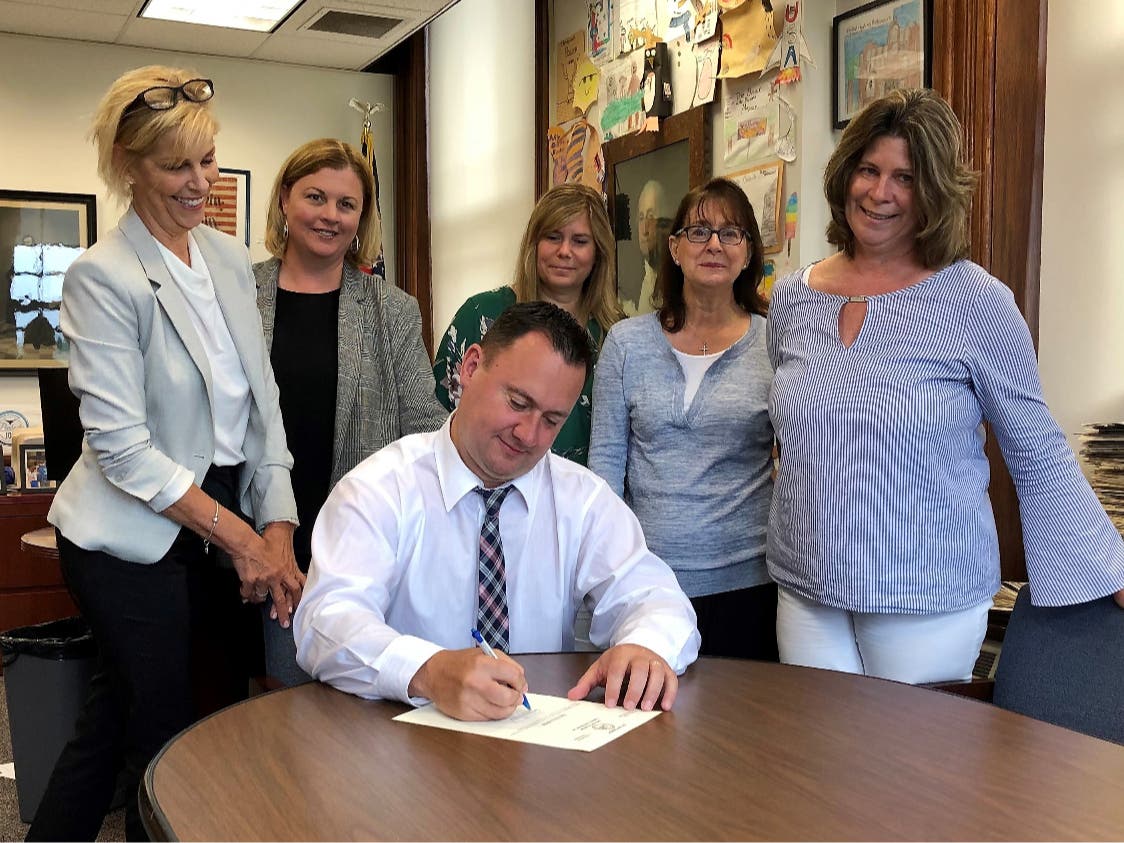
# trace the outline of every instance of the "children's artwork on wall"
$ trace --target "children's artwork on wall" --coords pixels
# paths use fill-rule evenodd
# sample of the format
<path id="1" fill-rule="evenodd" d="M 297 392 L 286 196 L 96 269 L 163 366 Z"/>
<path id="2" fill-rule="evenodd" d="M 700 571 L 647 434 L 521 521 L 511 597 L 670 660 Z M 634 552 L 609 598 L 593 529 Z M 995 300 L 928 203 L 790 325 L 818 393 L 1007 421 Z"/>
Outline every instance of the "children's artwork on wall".
<path id="1" fill-rule="evenodd" d="M 669 42 L 682 37 L 690 41 L 695 27 L 695 5 L 694 0 L 666 0 L 666 8 L 668 19 L 668 23 L 665 31 L 664 40 Z"/>
<path id="2" fill-rule="evenodd" d="M 743 79 L 739 80 L 726 80 L 723 85 L 723 126 L 725 146 L 725 164 L 727 168 L 746 166 L 755 161 L 774 156 L 773 141 L 775 137 L 776 106 L 771 97 L 771 84 L 767 81 Z"/>
<path id="3" fill-rule="evenodd" d="M 736 78 L 762 70 L 771 51 L 776 43 L 771 14 L 766 13 L 760 2 L 749 2 L 722 14 L 722 48 L 719 78 Z"/>
<path id="4" fill-rule="evenodd" d="M 619 24 L 617 36 L 619 54 L 624 54 L 645 48 L 657 40 L 656 33 L 658 29 L 657 16 L 657 0 L 616 0 L 617 4 L 615 11 Z"/>
<path id="5" fill-rule="evenodd" d="M 601 150 L 600 136 L 596 128 L 582 117 L 566 123 L 550 127 L 547 132 L 548 151 L 551 161 L 551 186 L 566 183 L 581 183 L 600 190 L 604 179 L 604 162 Z"/>
<path id="6" fill-rule="evenodd" d="M 800 65 L 802 61 L 814 67 L 816 66 L 803 34 L 799 0 L 785 4 L 784 25 L 773 49 L 763 69 L 763 73 L 774 68 L 780 68 L 773 85 L 792 84 L 801 80 Z"/>
<path id="7" fill-rule="evenodd" d="M 588 0 L 588 14 L 586 27 L 587 41 L 587 53 L 594 62 L 600 64 L 610 60 L 616 55 L 616 51 L 613 47 L 612 6 L 612 0 Z"/>
<path id="8" fill-rule="evenodd" d="M 673 100 L 671 113 L 676 114 L 687 110 L 692 107 L 696 87 L 698 67 L 694 47 L 684 37 L 668 44 L 668 51 Z"/>
<path id="9" fill-rule="evenodd" d="M 763 277 L 761 285 L 761 293 L 767 300 L 771 297 L 771 293 L 776 280 L 776 268 L 775 263 L 771 260 L 765 260 L 763 266 Z"/>
<path id="10" fill-rule="evenodd" d="M 717 29 L 718 11 L 716 0 L 696 0 L 696 23 L 694 28 L 693 37 L 696 43 L 708 40 L 713 37 Z"/>
<path id="11" fill-rule="evenodd" d="M 592 104 L 597 100 L 600 77 L 600 71 L 587 56 L 583 56 L 577 68 L 573 82 L 572 101 L 573 107 L 582 115 L 586 114 Z"/>
<path id="12" fill-rule="evenodd" d="M 601 107 L 601 129 L 603 137 L 607 140 L 640 130 L 644 123 L 644 115 L 641 88 L 643 65 L 643 56 L 639 52 L 604 65 L 601 74 L 599 96 Z"/>
<path id="13" fill-rule="evenodd" d="M 798 196 L 796 192 L 792 192 L 789 196 L 786 203 L 785 212 L 785 240 L 790 241 L 796 236 L 798 216 Z"/>
<path id="14" fill-rule="evenodd" d="M 702 105 L 712 102 L 715 94 L 717 74 L 719 68 L 722 48 L 720 41 L 713 41 L 702 44 L 697 44 L 693 47 L 696 63 L 696 81 L 692 106 Z"/>
<path id="15" fill-rule="evenodd" d="M 918 88 L 931 84 L 931 22 L 932 4 L 923 0 L 878 0 L 836 17 L 833 21 L 834 58 L 833 63 L 834 128 L 843 128 L 851 118 L 867 104 L 896 88 Z"/>
<path id="16" fill-rule="evenodd" d="M 790 163 L 796 160 L 797 156 L 796 140 L 797 136 L 797 113 L 791 104 L 777 93 L 775 97 L 777 108 L 777 117 L 776 136 L 774 144 L 776 155 L 783 160 Z"/>
<path id="17" fill-rule="evenodd" d="M 746 194 L 757 217 L 765 254 L 781 252 L 783 245 L 781 222 L 781 197 L 784 163 L 778 160 L 727 175 L 727 177 L 739 185 Z"/>
<path id="18" fill-rule="evenodd" d="M 583 112 L 574 106 L 575 79 L 578 68 L 585 56 L 585 34 L 580 30 L 558 42 L 556 53 L 555 88 L 555 121 L 560 122 L 579 116 Z"/>

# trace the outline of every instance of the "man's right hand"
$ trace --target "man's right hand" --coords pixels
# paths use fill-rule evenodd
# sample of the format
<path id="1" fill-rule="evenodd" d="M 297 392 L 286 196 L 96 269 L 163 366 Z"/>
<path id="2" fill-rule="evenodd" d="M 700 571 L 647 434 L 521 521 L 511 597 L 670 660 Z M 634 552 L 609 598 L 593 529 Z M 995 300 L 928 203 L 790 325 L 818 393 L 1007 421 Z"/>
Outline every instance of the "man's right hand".
<path id="1" fill-rule="evenodd" d="M 497 653 L 498 658 L 493 659 L 475 647 L 461 650 L 443 650 L 436 653 L 421 666 L 410 682 L 408 692 L 412 697 L 419 696 L 431 699 L 440 711 L 452 718 L 469 721 L 496 720 L 507 718 L 521 704 L 527 685 L 523 669 L 519 664 L 502 652 Z"/>

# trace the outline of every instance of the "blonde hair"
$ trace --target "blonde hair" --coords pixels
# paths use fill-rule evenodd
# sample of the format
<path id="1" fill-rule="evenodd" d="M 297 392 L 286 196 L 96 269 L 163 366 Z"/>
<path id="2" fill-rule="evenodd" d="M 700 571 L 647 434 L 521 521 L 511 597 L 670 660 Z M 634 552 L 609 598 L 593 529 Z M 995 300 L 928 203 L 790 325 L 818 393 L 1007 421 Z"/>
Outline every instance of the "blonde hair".
<path id="1" fill-rule="evenodd" d="M 350 169 L 359 178 L 363 193 L 363 205 L 357 232 L 359 247 L 350 246 L 345 257 L 353 263 L 371 265 L 377 259 L 382 243 L 381 223 L 375 207 L 375 185 L 370 167 L 358 150 L 348 143 L 332 138 L 321 138 L 307 142 L 292 152 L 279 171 L 273 185 L 270 197 L 266 222 L 265 247 L 276 258 L 283 259 L 286 242 L 285 219 L 281 206 L 281 191 L 290 189 L 300 179 L 326 168 L 338 170 Z"/>
<path id="2" fill-rule="evenodd" d="M 898 89 L 869 104 L 847 126 L 825 169 L 824 190 L 832 218 L 827 227 L 827 240 L 853 258 L 855 243 L 854 235 L 846 219 L 846 200 L 852 177 L 868 147 L 883 137 L 901 138 L 907 144 L 914 178 L 914 196 L 919 226 L 915 241 L 915 251 L 922 264 L 931 269 L 942 268 L 968 255 L 970 247 L 968 220 L 977 175 L 962 162 L 960 144 L 961 126 L 950 106 L 930 89 Z"/>
<path id="3" fill-rule="evenodd" d="M 576 183 L 566 183 L 551 188 L 540 199 L 531 214 L 523 237 L 512 285 L 518 302 L 541 300 L 537 262 L 538 243 L 550 233 L 561 229 L 575 218 L 583 214 L 588 218 L 595 246 L 595 261 L 589 277 L 584 281 L 578 309 L 583 319 L 594 318 L 606 335 L 612 325 L 624 318 L 616 293 L 615 263 L 615 241 L 601 194 L 591 187 Z"/>
<path id="4" fill-rule="evenodd" d="M 128 172 L 133 161 L 150 153 L 166 133 L 171 132 L 174 142 L 173 155 L 186 157 L 190 151 L 212 142 L 219 126 L 210 110 L 210 101 L 193 102 L 180 95 L 171 109 L 161 110 L 140 107 L 128 113 L 129 107 L 143 91 L 153 87 L 164 86 L 177 87 L 192 79 L 201 78 L 197 72 L 171 67 L 153 65 L 135 69 L 124 74 L 114 81 L 98 105 L 89 134 L 98 154 L 98 172 L 111 194 L 129 200 L 133 194 Z M 115 154 L 115 148 L 125 154 Z"/>

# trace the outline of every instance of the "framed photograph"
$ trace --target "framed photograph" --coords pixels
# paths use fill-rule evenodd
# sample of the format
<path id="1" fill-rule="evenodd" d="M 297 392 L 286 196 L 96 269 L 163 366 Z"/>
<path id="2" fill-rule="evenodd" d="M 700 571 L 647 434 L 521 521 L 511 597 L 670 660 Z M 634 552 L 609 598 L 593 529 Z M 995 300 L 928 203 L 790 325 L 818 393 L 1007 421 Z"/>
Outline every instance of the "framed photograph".
<path id="1" fill-rule="evenodd" d="M 844 128 L 853 116 L 870 102 L 897 88 L 918 88 L 931 86 L 931 58 L 932 0 L 877 0 L 833 18 L 833 122 L 836 129 Z"/>
<path id="2" fill-rule="evenodd" d="M 666 250 L 672 221 L 681 199 L 689 189 L 704 184 L 709 172 L 709 122 L 704 105 L 663 120 L 659 131 L 634 134 L 612 140 L 602 146 L 605 163 L 605 189 L 608 196 L 609 214 L 615 236 L 618 297 L 627 316 L 653 311 L 651 298 L 659 265 Z"/>
<path id="3" fill-rule="evenodd" d="M 753 209 L 760 231 L 764 254 L 774 254 L 780 252 L 784 244 L 782 221 L 782 199 L 784 164 L 783 160 L 777 160 L 729 174 L 727 177 L 739 185 L 746 194 Z"/>
<path id="4" fill-rule="evenodd" d="M 25 493 L 46 492 L 53 491 L 56 484 L 48 479 L 45 449 L 41 439 L 36 443 L 15 444 L 12 456 L 12 463 L 15 474 L 15 487 L 21 492 Z"/>
<path id="5" fill-rule="evenodd" d="M 30 191 L 0 190 L 0 370 L 67 366 L 68 345 L 60 330 L 59 320 L 64 274 L 72 262 L 96 240 L 96 195 Z"/>
<path id="6" fill-rule="evenodd" d="M 204 219 L 204 224 L 234 236 L 243 241 L 248 248 L 250 244 L 250 171 L 237 169 L 220 168 L 220 178 L 213 186 L 207 200 L 207 207 Z"/>

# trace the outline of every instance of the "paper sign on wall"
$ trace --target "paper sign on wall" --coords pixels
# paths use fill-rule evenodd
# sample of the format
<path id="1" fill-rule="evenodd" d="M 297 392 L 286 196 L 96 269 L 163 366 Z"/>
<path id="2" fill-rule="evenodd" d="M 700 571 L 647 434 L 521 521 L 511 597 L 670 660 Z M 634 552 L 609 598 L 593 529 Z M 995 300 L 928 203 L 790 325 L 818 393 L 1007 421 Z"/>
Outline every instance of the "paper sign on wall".
<path id="1" fill-rule="evenodd" d="M 781 197 L 784 163 L 778 160 L 726 176 L 739 185 L 746 194 L 757 217 L 765 253 L 775 253 L 781 251 L 783 244 L 781 225 Z"/>
<path id="2" fill-rule="evenodd" d="M 747 165 L 756 160 L 773 157 L 773 139 L 775 135 L 775 106 L 771 98 L 771 84 L 767 81 L 742 79 L 733 81 L 727 80 L 723 86 L 723 121 L 725 164 L 728 168 Z"/>
<path id="3" fill-rule="evenodd" d="M 555 120 L 564 121 L 580 115 L 581 111 L 573 105 L 575 76 L 579 65 L 584 57 L 585 49 L 585 37 L 583 32 L 579 30 L 558 43 L 556 58 Z"/>
<path id="4" fill-rule="evenodd" d="M 776 41 L 772 26 L 772 15 L 765 12 L 761 2 L 750 2 L 722 14 L 722 51 L 719 78 L 737 78 L 762 69 Z"/>

